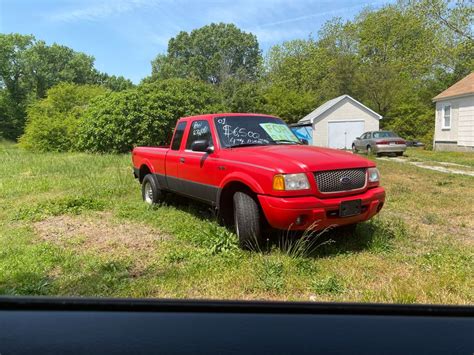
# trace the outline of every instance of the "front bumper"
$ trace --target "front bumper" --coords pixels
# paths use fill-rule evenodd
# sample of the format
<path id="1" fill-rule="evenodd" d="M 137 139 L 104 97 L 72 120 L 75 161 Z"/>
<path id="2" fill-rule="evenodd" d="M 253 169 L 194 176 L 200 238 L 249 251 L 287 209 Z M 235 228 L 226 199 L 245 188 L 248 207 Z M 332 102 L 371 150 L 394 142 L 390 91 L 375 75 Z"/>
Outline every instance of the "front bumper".
<path id="1" fill-rule="evenodd" d="M 258 195 L 259 201 L 265 216 L 271 227 L 284 230 L 304 230 L 308 229 L 317 230 L 322 230 L 328 227 L 337 226 L 341 226 L 365 221 L 369 219 L 379 212 L 382 207 L 385 200 L 385 191 L 381 186 L 369 189 L 363 193 L 345 197 L 322 199 L 313 196 L 286 198 L 277 197 L 262 195 Z M 344 217 L 339 217 L 339 209 L 341 201 L 354 200 L 357 199 L 362 199 L 362 213 L 356 216 Z"/>
<path id="2" fill-rule="evenodd" d="M 408 147 L 404 144 L 400 144 L 390 145 L 383 144 L 385 145 L 376 145 L 374 151 L 377 153 L 391 153 L 404 152 L 407 148 Z"/>

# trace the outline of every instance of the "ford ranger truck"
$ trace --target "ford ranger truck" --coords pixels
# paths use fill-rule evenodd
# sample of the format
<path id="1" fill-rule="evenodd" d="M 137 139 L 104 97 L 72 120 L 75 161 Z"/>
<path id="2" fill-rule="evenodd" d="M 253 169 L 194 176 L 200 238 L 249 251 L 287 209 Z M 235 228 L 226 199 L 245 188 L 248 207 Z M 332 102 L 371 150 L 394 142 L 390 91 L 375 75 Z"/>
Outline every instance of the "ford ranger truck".
<path id="1" fill-rule="evenodd" d="M 170 146 L 164 147 L 136 147 L 132 153 L 134 175 L 141 183 L 143 200 L 150 205 L 160 203 L 165 192 L 176 193 L 209 204 L 216 208 L 220 220 L 235 228 L 241 247 L 245 248 L 256 243 L 262 243 L 263 225 L 282 230 L 321 230 L 331 227 L 351 225 L 368 220 L 382 209 L 385 198 L 384 189 L 379 185 L 380 175 L 373 161 L 344 151 L 304 145 L 281 119 L 269 115 L 230 113 L 226 114 L 212 114 L 181 118 L 177 122 Z"/>

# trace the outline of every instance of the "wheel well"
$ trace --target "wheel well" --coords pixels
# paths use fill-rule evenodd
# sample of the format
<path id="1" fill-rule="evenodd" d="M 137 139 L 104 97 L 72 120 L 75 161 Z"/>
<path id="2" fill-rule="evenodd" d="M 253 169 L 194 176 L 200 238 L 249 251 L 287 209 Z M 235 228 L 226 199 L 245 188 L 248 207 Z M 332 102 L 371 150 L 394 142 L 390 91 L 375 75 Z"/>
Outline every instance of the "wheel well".
<path id="1" fill-rule="evenodd" d="M 234 222 L 233 199 L 233 195 L 237 192 L 246 192 L 251 196 L 258 202 L 257 196 L 250 187 L 243 183 L 239 182 L 230 182 L 223 188 L 220 194 L 218 207 L 219 207 L 218 215 L 220 220 L 226 225 L 231 226 Z"/>
<path id="2" fill-rule="evenodd" d="M 147 165 L 142 165 L 139 170 L 139 174 L 138 179 L 139 177 L 139 182 L 142 183 L 144 178 L 146 175 L 151 173 L 151 172 Z"/>

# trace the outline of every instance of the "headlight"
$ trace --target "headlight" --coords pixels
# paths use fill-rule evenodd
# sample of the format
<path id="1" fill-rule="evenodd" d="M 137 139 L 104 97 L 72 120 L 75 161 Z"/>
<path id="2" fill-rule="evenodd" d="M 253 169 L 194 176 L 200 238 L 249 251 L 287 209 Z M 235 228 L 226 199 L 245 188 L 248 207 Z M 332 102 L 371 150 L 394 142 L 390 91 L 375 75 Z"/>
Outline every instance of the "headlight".
<path id="1" fill-rule="evenodd" d="M 304 190 L 310 188 L 309 183 L 307 177 L 305 173 L 300 173 L 298 174 L 279 174 L 274 176 L 273 181 L 273 189 L 276 190 L 281 191 L 288 190 L 286 191 L 293 190 Z"/>
<path id="2" fill-rule="evenodd" d="M 377 168 L 369 168 L 368 171 L 368 178 L 369 182 L 377 182 L 380 180 L 380 176 L 379 172 Z"/>

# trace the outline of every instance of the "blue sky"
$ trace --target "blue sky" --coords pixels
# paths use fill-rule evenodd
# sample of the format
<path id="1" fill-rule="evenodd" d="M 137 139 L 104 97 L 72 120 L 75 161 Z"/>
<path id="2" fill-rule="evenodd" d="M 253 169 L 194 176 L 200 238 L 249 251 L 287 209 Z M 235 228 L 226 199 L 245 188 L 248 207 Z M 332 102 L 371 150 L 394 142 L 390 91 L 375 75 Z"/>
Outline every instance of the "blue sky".
<path id="1" fill-rule="evenodd" d="M 182 30 L 189 31 L 213 22 L 233 23 L 245 31 L 254 33 L 257 37 L 264 54 L 272 45 L 296 38 L 307 38 L 311 33 L 315 38 L 322 24 L 333 17 L 340 17 L 350 19 L 366 6 L 377 8 L 388 2 L 387 0 L 324 0 L 320 1 L 304 0 L 235 0 L 231 1 L 215 0 L 195 1 L 183 0 L 43 0 L 0 0 L 0 32 L 5 33 L 17 32 L 23 34 L 32 34 L 38 39 L 44 40 L 49 44 L 55 42 L 94 56 L 96 67 L 100 70 L 110 74 L 123 75 L 136 83 L 151 72 L 150 62 L 157 54 L 165 52 L 168 40 Z"/>

